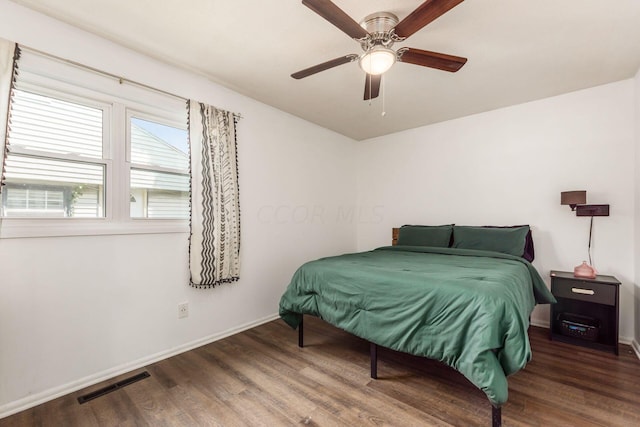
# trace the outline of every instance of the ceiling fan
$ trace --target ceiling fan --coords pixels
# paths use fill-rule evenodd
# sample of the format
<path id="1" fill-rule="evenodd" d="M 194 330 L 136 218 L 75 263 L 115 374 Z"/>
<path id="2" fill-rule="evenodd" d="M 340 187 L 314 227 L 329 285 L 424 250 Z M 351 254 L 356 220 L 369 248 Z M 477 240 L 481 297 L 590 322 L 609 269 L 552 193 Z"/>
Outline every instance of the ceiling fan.
<path id="1" fill-rule="evenodd" d="M 302 0 L 303 4 L 325 19 L 359 43 L 363 51 L 363 54 L 349 54 L 305 69 L 292 74 L 293 78 L 300 79 L 337 66 L 358 60 L 361 68 L 366 74 L 364 100 L 375 98 L 379 95 L 381 76 L 397 61 L 453 72 L 457 71 L 467 62 L 466 58 L 418 49 L 403 47 L 396 51 L 392 49 L 393 44 L 404 40 L 460 3 L 465 0 L 427 0 L 401 21 L 391 12 L 378 12 L 367 16 L 359 24 L 330 0 Z"/>

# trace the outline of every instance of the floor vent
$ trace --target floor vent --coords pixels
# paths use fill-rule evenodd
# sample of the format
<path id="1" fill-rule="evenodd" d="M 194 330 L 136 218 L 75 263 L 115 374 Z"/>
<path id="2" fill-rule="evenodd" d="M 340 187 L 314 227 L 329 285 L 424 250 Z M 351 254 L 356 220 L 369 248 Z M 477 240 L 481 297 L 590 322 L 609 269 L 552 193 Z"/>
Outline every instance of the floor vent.
<path id="1" fill-rule="evenodd" d="M 146 371 L 135 375 L 124 379 L 113 384 L 94 391 L 85 395 L 78 397 L 78 402 L 82 404 L 122 388 L 126 386 L 146 378 L 150 377 L 150 374 Z"/>

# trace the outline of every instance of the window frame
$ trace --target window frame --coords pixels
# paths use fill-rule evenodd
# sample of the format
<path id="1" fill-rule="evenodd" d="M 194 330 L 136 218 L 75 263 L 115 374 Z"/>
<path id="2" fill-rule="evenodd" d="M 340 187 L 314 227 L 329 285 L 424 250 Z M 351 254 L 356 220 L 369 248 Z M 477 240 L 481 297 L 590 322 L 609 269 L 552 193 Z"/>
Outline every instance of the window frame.
<path id="1" fill-rule="evenodd" d="M 102 158 L 52 152 L 26 148 L 15 145 L 10 145 L 9 155 L 14 155 L 55 160 L 66 162 L 99 165 L 103 167 L 103 190 L 102 205 L 103 216 L 90 219 L 100 219 L 111 218 L 107 201 L 108 195 L 113 194 L 112 184 L 108 178 L 113 167 L 112 155 L 113 151 L 111 134 L 112 130 L 109 125 L 112 121 L 112 105 L 106 102 L 72 93 L 67 93 L 49 86 L 39 86 L 28 81 L 20 84 L 19 90 L 39 95 L 102 110 Z M 19 219 L 26 220 L 54 219 L 45 217 L 2 217 L 3 227 L 5 226 L 4 221 L 10 219 L 14 221 Z M 89 218 L 75 218 L 56 218 L 60 220 L 83 219 Z"/>
<path id="2" fill-rule="evenodd" d="M 145 234 L 168 233 L 187 233 L 189 229 L 189 219 L 131 218 L 129 196 L 130 171 L 129 112 L 135 112 L 135 117 L 145 118 L 179 127 L 186 127 L 187 121 L 186 101 L 139 86 L 123 84 L 112 78 L 88 69 L 43 56 L 35 52 L 23 51 L 21 59 L 17 88 L 22 90 L 102 109 L 103 113 L 103 159 L 26 149 L 16 146 L 10 147 L 10 154 L 34 156 L 59 160 L 104 165 L 104 216 L 100 218 L 66 218 L 0 217 L 0 238 L 60 237 L 65 236 Z"/>
<path id="3" fill-rule="evenodd" d="M 127 180 L 129 191 L 131 193 L 130 181 L 131 183 L 131 170 L 133 169 L 180 175 L 186 175 L 188 178 L 190 174 L 190 168 L 188 164 L 186 169 L 173 168 L 169 168 L 161 166 L 154 166 L 136 163 L 133 163 L 131 159 L 131 150 L 132 146 L 131 139 L 131 119 L 135 118 L 152 122 L 184 130 L 188 132 L 186 121 L 182 123 L 172 118 L 158 116 L 143 110 L 131 108 L 126 108 L 125 112 L 126 136 L 126 164 L 128 165 L 127 176 Z M 129 217 L 135 221 L 145 220 L 154 221 L 160 221 L 160 218 L 137 217 Z M 172 219 L 180 220 L 178 217 Z"/>

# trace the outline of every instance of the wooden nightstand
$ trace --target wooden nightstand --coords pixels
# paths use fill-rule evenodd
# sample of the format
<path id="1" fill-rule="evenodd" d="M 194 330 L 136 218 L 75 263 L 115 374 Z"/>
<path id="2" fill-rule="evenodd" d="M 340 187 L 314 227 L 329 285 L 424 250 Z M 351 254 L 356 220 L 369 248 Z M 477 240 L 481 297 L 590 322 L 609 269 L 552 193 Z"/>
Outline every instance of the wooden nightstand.
<path id="1" fill-rule="evenodd" d="M 619 314 L 619 289 L 620 283 L 614 276 L 598 275 L 595 279 L 577 278 L 571 272 L 551 271 L 551 291 L 556 298 L 558 302 L 551 305 L 550 316 L 550 339 L 600 350 L 613 352 L 618 356 Z"/>

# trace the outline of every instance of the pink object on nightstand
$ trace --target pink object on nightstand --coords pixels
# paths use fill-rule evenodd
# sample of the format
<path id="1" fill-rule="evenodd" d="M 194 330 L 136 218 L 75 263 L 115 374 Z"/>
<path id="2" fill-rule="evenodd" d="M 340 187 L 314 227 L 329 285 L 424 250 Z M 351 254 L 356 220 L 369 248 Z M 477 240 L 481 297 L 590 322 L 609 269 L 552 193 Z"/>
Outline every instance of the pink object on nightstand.
<path id="1" fill-rule="evenodd" d="M 593 267 L 587 264 L 584 260 L 581 265 L 575 267 L 574 270 L 574 275 L 575 277 L 579 277 L 593 279 L 596 277 L 597 273 L 596 269 Z"/>

